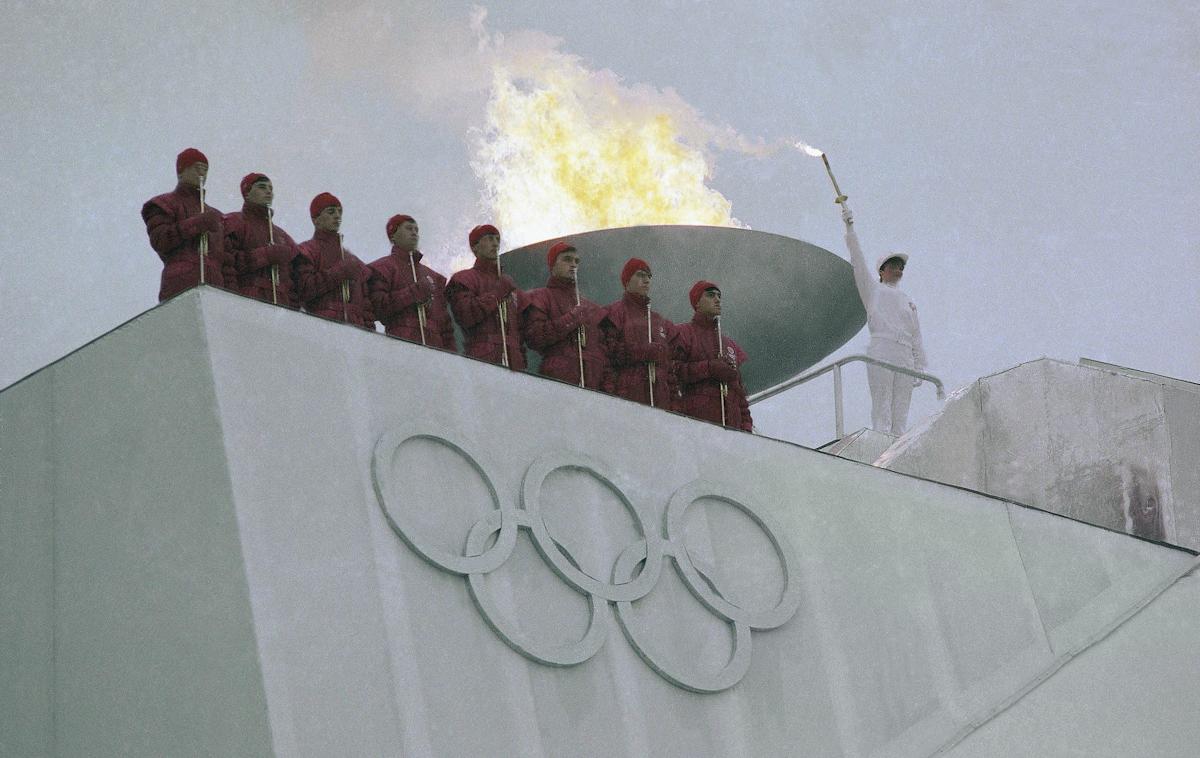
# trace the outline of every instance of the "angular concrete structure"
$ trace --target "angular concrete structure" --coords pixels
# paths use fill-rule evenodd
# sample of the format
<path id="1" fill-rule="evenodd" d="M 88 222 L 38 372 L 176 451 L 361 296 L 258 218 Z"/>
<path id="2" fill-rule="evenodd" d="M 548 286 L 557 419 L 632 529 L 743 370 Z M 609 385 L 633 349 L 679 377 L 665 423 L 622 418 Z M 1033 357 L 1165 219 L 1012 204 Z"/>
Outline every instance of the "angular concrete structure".
<path id="1" fill-rule="evenodd" d="M 1085 729 L 1089 755 L 1123 755 L 1135 737 L 1147 756 L 1194 756 L 1200 628 L 1196 554 L 1104 530 L 999 499 L 711 425 L 206 289 L 185 293 L 0 393 L 0 754 L 24 756 L 309 755 L 1066 755 Z M 1096 712 L 1121 706 L 1132 693 L 1138 707 L 1123 721 Z"/>
<path id="2" fill-rule="evenodd" d="M 911 431 L 879 457 L 876 465 L 1008 498 L 1107 528 L 1200 550 L 1200 385 L 1090 361 L 1077 365 L 1042 358 L 981 379 L 954 394 L 939 413 Z"/>

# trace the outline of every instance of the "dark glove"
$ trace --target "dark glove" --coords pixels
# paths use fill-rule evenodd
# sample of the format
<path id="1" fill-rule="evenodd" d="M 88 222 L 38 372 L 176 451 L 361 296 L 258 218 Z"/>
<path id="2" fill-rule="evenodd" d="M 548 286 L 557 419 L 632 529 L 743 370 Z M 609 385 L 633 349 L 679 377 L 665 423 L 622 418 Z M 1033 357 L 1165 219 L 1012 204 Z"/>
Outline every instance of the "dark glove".
<path id="1" fill-rule="evenodd" d="M 217 209 L 209 208 L 199 215 L 200 220 L 200 230 L 212 233 L 217 233 L 221 231 L 223 219 L 223 215 Z"/>
<path id="2" fill-rule="evenodd" d="M 183 237 L 190 239 L 206 232 L 214 234 L 221 230 L 222 216 L 220 212 L 210 208 L 201 213 L 183 220 L 178 224 Z"/>
<path id="3" fill-rule="evenodd" d="M 505 298 L 512 292 L 517 289 L 515 281 L 508 274 L 501 274 L 495 292 L 498 300 Z"/>
<path id="4" fill-rule="evenodd" d="M 274 244 L 266 247 L 265 251 L 267 260 L 271 264 L 283 266 L 291 262 L 296 254 L 296 250 L 291 246 L 283 244 Z"/>
<path id="5" fill-rule="evenodd" d="M 425 277 L 419 277 L 414 283 L 416 303 L 427 303 L 432 299 L 434 292 L 433 288 Z"/>
<path id="6" fill-rule="evenodd" d="M 341 280 L 352 281 L 356 279 L 362 267 L 361 262 L 354 258 L 346 258 L 338 263 L 333 269 L 336 278 Z"/>
<path id="7" fill-rule="evenodd" d="M 738 373 L 737 369 L 724 359 L 718 358 L 713 358 L 708 361 L 709 376 L 719 382 L 728 384 L 734 382 L 738 377 Z"/>
<path id="8" fill-rule="evenodd" d="M 652 362 L 664 364 L 669 361 L 670 353 L 669 346 L 665 343 L 657 342 L 659 343 L 638 343 L 630 348 L 630 355 L 635 361 L 642 362 Z"/>
<path id="9" fill-rule="evenodd" d="M 495 312 L 499 306 L 499 299 L 495 293 L 485 292 L 479 296 L 478 301 L 483 310 L 488 313 Z"/>

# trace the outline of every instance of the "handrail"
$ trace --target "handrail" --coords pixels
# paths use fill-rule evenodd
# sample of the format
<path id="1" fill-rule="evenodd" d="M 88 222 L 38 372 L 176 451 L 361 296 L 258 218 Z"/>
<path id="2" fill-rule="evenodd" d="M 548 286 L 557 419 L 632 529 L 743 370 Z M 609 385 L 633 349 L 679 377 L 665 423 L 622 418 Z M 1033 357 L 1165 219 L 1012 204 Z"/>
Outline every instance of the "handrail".
<path id="1" fill-rule="evenodd" d="M 929 382 L 936 388 L 937 400 L 945 401 L 944 385 L 938 377 L 928 373 L 886 362 L 863 354 L 852 354 L 810 372 L 798 375 L 765 390 L 755 393 L 748 398 L 748 403 L 752 404 L 769 398 L 793 387 L 798 386 L 831 371 L 834 373 L 835 419 L 837 439 L 842 439 L 844 435 L 842 384 L 841 367 L 852 362 L 862 362 L 874 365 Z"/>

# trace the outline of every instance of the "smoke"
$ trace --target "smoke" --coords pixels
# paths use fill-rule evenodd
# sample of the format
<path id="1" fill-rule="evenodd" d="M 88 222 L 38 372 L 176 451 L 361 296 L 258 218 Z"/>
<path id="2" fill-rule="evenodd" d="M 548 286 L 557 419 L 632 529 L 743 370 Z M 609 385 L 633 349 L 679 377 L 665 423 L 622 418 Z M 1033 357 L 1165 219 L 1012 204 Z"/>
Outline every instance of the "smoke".
<path id="1" fill-rule="evenodd" d="M 732 203 L 711 185 L 718 152 L 764 157 L 795 146 L 792 139 L 769 143 L 745 136 L 732 127 L 710 123 L 673 89 L 627 83 L 611 70 L 590 68 L 579 57 L 566 52 L 562 40 L 532 29 L 503 33 L 487 29 L 487 8 L 475 6 L 466 20 L 400 14 L 365 6 L 322 10 L 316 5 L 306 31 L 318 79 L 344 89 L 349 85 L 401 100 L 413 117 L 463 132 L 471 169 L 478 181 L 476 214 L 501 226 L 506 248 L 593 229 L 641 224 L 696 224 L 745 227 L 733 214 Z M 467 228 L 473 211 L 460 213 Z"/>

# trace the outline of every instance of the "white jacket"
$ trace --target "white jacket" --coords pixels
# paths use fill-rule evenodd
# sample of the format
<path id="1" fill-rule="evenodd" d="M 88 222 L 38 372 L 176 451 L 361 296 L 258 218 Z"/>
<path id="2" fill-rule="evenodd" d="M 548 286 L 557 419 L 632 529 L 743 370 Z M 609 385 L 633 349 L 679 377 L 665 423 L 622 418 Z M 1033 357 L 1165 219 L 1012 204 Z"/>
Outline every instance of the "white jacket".
<path id="1" fill-rule="evenodd" d="M 873 346 L 878 341 L 884 340 L 904 345 L 912 351 L 912 367 L 922 371 L 926 368 L 926 356 L 922 340 L 916 306 L 908 296 L 898 287 L 881 283 L 877 272 L 871 271 L 865 259 L 856 235 L 852 228 L 847 230 L 846 243 L 849 250 L 856 286 L 868 316 L 868 327 Z"/>

